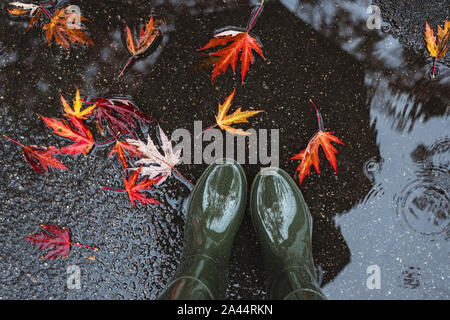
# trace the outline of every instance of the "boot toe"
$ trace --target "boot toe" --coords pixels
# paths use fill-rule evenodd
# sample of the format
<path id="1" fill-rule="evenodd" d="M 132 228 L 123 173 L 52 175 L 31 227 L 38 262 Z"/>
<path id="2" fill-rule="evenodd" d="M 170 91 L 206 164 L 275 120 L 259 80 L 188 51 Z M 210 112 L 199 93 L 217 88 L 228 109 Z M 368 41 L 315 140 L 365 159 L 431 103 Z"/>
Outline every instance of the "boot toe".
<path id="1" fill-rule="evenodd" d="M 255 230 L 262 244 L 265 260 L 283 264 L 286 268 L 291 264 L 297 264 L 299 260 L 310 248 L 312 225 L 312 220 L 307 206 L 299 189 L 293 180 L 284 170 L 277 168 L 266 168 L 261 170 L 255 178 L 251 190 L 251 196 L 250 209 Z"/>
<path id="2" fill-rule="evenodd" d="M 187 254 L 206 254 L 213 258 L 226 260 L 231 250 L 233 240 L 241 222 L 245 207 L 247 184 L 243 169 L 237 162 L 231 159 L 222 159 L 210 165 L 205 171 L 197 183 L 189 203 L 188 210 L 185 233 L 187 240 L 185 247 L 189 248 Z"/>

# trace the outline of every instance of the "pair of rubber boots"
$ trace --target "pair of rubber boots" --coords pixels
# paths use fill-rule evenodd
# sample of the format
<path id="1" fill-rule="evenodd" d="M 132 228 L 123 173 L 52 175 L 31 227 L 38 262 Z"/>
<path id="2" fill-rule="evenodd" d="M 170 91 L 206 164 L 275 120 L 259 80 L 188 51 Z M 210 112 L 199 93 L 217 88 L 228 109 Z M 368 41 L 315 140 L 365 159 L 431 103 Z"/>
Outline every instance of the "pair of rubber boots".
<path id="1" fill-rule="evenodd" d="M 246 207 L 247 181 L 242 167 L 234 160 L 224 159 L 210 165 L 201 176 L 192 193 L 187 212 L 182 260 L 175 277 L 161 295 L 159 299 L 224 299 L 226 289 L 228 264 L 235 235 L 240 225 Z M 263 252 L 265 268 L 271 279 L 271 299 L 323 299 L 317 280 L 312 256 L 311 245 L 312 218 L 300 190 L 290 176 L 283 170 L 276 168 L 264 168 L 256 176 L 251 188 L 250 207 L 253 224 Z"/>

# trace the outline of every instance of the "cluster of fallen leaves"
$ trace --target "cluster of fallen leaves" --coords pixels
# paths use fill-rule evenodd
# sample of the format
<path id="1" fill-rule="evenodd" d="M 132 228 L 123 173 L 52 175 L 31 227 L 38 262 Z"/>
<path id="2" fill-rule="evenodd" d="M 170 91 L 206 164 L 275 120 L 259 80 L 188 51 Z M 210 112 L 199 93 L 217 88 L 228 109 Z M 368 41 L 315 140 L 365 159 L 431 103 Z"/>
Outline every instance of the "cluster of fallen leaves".
<path id="1" fill-rule="evenodd" d="M 50 47 L 53 39 L 63 48 L 69 50 L 71 45 L 80 44 L 93 46 L 94 42 L 83 29 L 82 21 L 89 21 L 78 12 L 78 7 L 68 6 L 61 8 L 56 8 L 53 14 L 49 8 L 57 2 L 53 1 L 40 5 L 30 3 L 14 2 L 9 3 L 10 9 L 7 10 L 11 15 L 20 16 L 28 16 L 30 19 L 26 31 L 27 32 L 43 18 L 46 22 L 42 28 L 45 32 L 45 36 Z"/>
<path id="2" fill-rule="evenodd" d="M 156 121 L 153 117 L 143 113 L 129 100 L 120 98 L 95 98 L 90 102 L 82 100 L 77 88 L 72 108 L 61 94 L 61 100 L 63 108 L 63 119 L 52 118 L 41 116 L 46 125 L 53 130 L 54 134 L 67 139 L 72 140 L 72 144 L 58 148 L 54 146 L 47 147 L 32 145 L 23 145 L 6 136 L 4 136 L 22 146 L 25 159 L 35 171 L 44 174 L 43 169 L 47 172 L 49 167 L 57 169 L 69 170 L 55 156 L 59 154 L 68 154 L 73 155 L 82 154 L 87 155 L 95 145 L 100 146 L 108 146 L 111 142 L 116 141 L 108 156 L 112 158 L 116 153 L 119 162 L 125 170 L 128 169 L 129 158 L 142 158 L 151 157 L 156 148 L 150 151 L 145 148 L 140 149 L 132 144 L 138 141 L 130 138 L 137 138 L 138 125 L 144 125 Z M 163 156 L 157 153 L 161 161 L 168 160 L 173 167 L 177 164 L 179 159 L 179 154 L 173 155 L 171 150 L 172 146 L 162 131 L 160 130 L 163 143 L 163 149 L 167 154 Z M 107 130 L 113 138 L 104 142 L 95 142 L 92 132 L 83 122 L 91 122 L 95 124 L 100 134 L 105 135 Z M 171 172 L 164 172 L 161 178 L 167 179 Z M 151 185 L 146 184 L 149 188 Z M 137 190 L 145 190 L 141 188 Z"/>
<path id="3" fill-rule="evenodd" d="M 211 82 L 219 75 L 225 72 L 229 66 L 235 71 L 240 52 L 241 70 L 241 79 L 243 84 L 246 75 L 249 69 L 250 63 L 254 63 L 253 50 L 265 59 L 261 48 L 262 44 L 256 37 L 250 34 L 250 31 L 262 10 L 264 1 L 261 2 L 257 9 L 253 11 L 249 21 L 249 24 L 245 30 L 239 28 L 231 27 L 216 33 L 212 39 L 203 47 L 198 50 L 202 51 L 221 46 L 222 48 L 214 52 L 210 52 L 205 64 L 212 63 L 214 67 L 211 78 Z M 319 129 L 309 142 L 306 149 L 302 150 L 296 155 L 290 158 L 290 160 L 300 160 L 297 170 L 299 178 L 299 183 L 301 184 L 306 174 L 310 175 L 310 168 L 313 164 L 318 174 L 319 172 L 319 146 L 321 146 L 327 158 L 330 162 L 336 173 L 337 173 L 336 155 L 337 151 L 330 142 L 345 144 L 329 132 L 323 131 L 323 124 L 318 110 L 314 104 L 318 117 Z M 229 115 L 226 114 L 231 105 L 235 91 L 233 91 L 223 104 L 219 106 L 219 111 L 216 117 L 216 124 L 206 130 L 208 130 L 216 126 L 232 134 L 238 134 L 242 135 L 250 133 L 232 127 L 229 125 L 236 123 L 248 122 L 247 118 L 264 111 L 260 110 L 252 111 L 241 111 L 240 107 L 233 113 Z"/>
<path id="4" fill-rule="evenodd" d="M 116 155 L 119 162 L 126 172 L 123 179 L 124 189 L 102 188 L 115 191 L 126 192 L 134 208 L 136 200 L 144 205 L 149 204 L 161 204 L 158 200 L 149 197 L 144 193 L 165 181 L 174 171 L 184 178 L 174 167 L 180 162 L 180 151 L 174 152 L 172 148 L 172 144 L 159 126 L 159 133 L 162 143 L 162 155 L 149 137 L 146 145 L 137 138 L 139 126 L 156 121 L 153 117 L 141 112 L 135 104 L 129 100 L 122 98 L 95 98 L 90 101 L 83 101 L 77 88 L 72 107 L 61 94 L 61 101 L 63 109 L 62 119 L 40 116 L 46 125 L 53 130 L 53 134 L 72 141 L 72 144 L 61 147 L 52 146 L 24 145 L 5 135 L 3 136 L 21 146 L 25 160 L 30 164 L 33 170 L 41 174 L 48 172 L 50 168 L 56 169 L 69 170 L 56 156 L 62 154 L 75 155 L 82 154 L 86 156 L 90 153 L 94 146 L 108 147 L 114 142 L 107 157 Z M 63 230 L 56 226 L 48 225 L 43 225 L 44 229 L 51 234 L 44 233 L 27 238 L 31 243 L 39 245 L 41 249 L 54 248 L 42 258 L 51 259 L 67 255 L 70 249 L 70 235 L 68 230 Z M 96 142 L 91 130 L 86 124 L 92 122 L 101 136 L 109 135 L 113 137 L 106 142 Z M 132 158 L 140 160 L 135 162 L 138 167 L 128 168 Z M 139 176 L 149 176 L 149 178 L 145 177 L 139 181 Z M 128 170 L 132 171 L 128 175 Z"/>
<path id="5" fill-rule="evenodd" d="M 111 142 L 115 141 L 107 157 L 116 156 L 125 172 L 123 180 L 124 189 L 101 187 L 106 190 L 126 192 L 134 208 L 138 200 L 142 205 L 153 204 L 161 204 L 158 200 L 148 197 L 145 192 L 162 183 L 174 172 L 189 183 L 174 167 L 180 162 L 181 149 L 174 153 L 171 142 L 159 126 L 162 154 L 149 136 L 146 143 L 138 139 L 137 127 L 156 120 L 152 117 L 141 112 L 130 100 L 121 98 L 94 98 L 91 102 L 82 100 L 78 88 L 72 106 L 60 95 L 64 113 L 62 119 L 40 116 L 46 125 L 53 130 L 54 134 L 66 139 L 72 140 L 72 144 L 59 148 L 51 146 L 24 145 L 6 136 L 5 137 L 23 147 L 23 152 L 25 159 L 35 171 L 43 174 L 51 168 L 69 170 L 55 155 L 62 154 L 76 155 L 81 154 L 88 155 L 94 146 L 109 146 Z M 208 53 L 208 61 L 214 65 L 211 81 L 230 67 L 235 71 L 239 53 L 241 64 L 241 78 L 243 83 L 251 62 L 254 63 L 253 50 L 264 59 L 261 42 L 250 31 L 257 17 L 261 14 L 264 0 L 260 4 L 253 12 L 246 29 L 228 28 L 217 33 L 200 51 L 208 50 L 220 46 L 219 50 Z M 93 45 L 93 41 L 87 35 L 80 26 L 73 28 L 68 21 L 88 21 L 79 14 L 74 17 L 70 7 L 56 9 L 53 16 L 45 7 L 55 2 L 38 5 L 13 2 L 9 11 L 13 15 L 27 15 L 31 18 L 26 31 L 31 28 L 43 17 L 51 20 L 43 26 L 49 46 L 53 39 L 65 49 L 70 49 L 70 43 Z M 343 143 L 329 132 L 324 132 L 319 110 L 315 106 L 318 118 L 319 129 L 303 151 L 291 158 L 291 160 L 301 160 L 298 169 L 300 184 L 313 164 L 319 173 L 318 149 L 321 145 L 327 157 L 336 172 L 336 150 L 329 142 Z M 60 256 L 66 257 L 72 244 L 96 249 L 88 246 L 70 242 L 70 234 L 68 230 L 52 225 L 42 225 L 46 232 L 27 237 L 27 240 L 43 249 L 51 249 L 42 258 L 54 259 Z M 241 123 L 248 123 L 248 119 L 264 110 L 242 110 L 239 106 L 234 112 L 229 113 L 235 90 L 223 102 L 219 104 L 218 113 L 215 117 L 216 124 L 201 133 L 217 126 L 230 134 L 245 135 L 250 133 L 231 125 Z M 119 75 L 121 75 L 132 60 L 147 50 L 159 34 L 159 30 L 154 25 L 153 16 L 140 30 L 138 40 L 126 24 L 127 48 L 132 55 Z M 94 123 L 99 133 L 103 136 L 108 134 L 113 137 L 105 142 L 95 142 L 92 132 L 86 125 L 85 121 Z M 135 159 L 135 167 L 129 168 L 130 159 Z"/>
<path id="6" fill-rule="evenodd" d="M 70 50 L 71 45 L 79 44 L 83 45 L 94 46 L 94 41 L 87 35 L 81 21 L 90 21 L 79 13 L 79 7 L 70 5 L 62 8 L 54 8 L 54 13 L 50 8 L 57 5 L 57 1 L 53 1 L 42 4 L 24 3 L 15 1 L 8 4 L 9 6 L 8 12 L 14 16 L 26 16 L 30 18 L 28 25 L 25 32 L 27 32 L 44 18 L 46 23 L 41 27 L 45 32 L 45 37 L 50 47 L 53 39 L 64 49 Z M 132 60 L 147 51 L 155 41 L 160 33 L 158 28 L 154 23 L 153 15 L 145 25 L 146 26 L 140 28 L 139 37 L 137 42 L 129 26 L 125 24 L 126 30 L 126 35 L 127 49 L 132 55 L 122 70 L 119 76 L 123 74 L 125 70 Z"/>

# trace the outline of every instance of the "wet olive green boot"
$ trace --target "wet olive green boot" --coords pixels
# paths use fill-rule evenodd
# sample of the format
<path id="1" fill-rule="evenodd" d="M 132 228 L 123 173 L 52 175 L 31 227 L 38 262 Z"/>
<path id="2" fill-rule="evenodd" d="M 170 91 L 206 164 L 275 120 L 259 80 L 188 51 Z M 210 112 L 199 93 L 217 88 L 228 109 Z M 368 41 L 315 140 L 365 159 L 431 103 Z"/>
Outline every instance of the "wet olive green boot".
<path id="1" fill-rule="evenodd" d="M 250 209 L 253 223 L 257 237 L 261 244 L 264 260 L 265 268 L 271 278 L 271 291 L 272 299 L 324 299 L 317 280 L 312 255 L 311 237 L 312 229 L 312 218 L 302 195 L 296 184 L 286 172 L 278 168 L 265 168 L 258 173 L 252 185 L 250 200 Z"/>
<path id="2" fill-rule="evenodd" d="M 223 159 L 211 165 L 206 169 L 196 184 L 189 201 L 184 232 L 184 244 L 181 263 L 177 270 L 175 278 L 170 281 L 165 291 L 161 294 L 160 299 L 224 299 L 226 287 L 227 269 L 234 238 L 242 219 L 245 207 L 247 188 L 247 182 L 242 168 L 235 160 Z"/>

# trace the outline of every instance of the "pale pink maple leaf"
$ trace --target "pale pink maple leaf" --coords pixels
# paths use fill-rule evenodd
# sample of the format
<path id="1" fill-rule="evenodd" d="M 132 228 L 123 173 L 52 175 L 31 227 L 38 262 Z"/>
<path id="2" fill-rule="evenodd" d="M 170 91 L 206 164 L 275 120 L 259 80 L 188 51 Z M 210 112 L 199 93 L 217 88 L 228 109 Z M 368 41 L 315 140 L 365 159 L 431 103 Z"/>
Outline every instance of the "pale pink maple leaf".
<path id="1" fill-rule="evenodd" d="M 143 155 L 143 158 L 135 162 L 136 165 L 148 165 L 141 168 L 141 175 L 146 175 L 150 177 L 150 179 L 161 175 L 161 178 L 156 185 L 160 185 L 172 174 L 172 170 L 180 161 L 180 155 L 182 150 L 180 149 L 175 152 L 173 150 L 172 143 L 164 133 L 162 129 L 158 126 L 162 145 L 161 145 L 164 155 L 159 152 L 156 146 L 151 139 L 149 135 L 147 137 L 147 144 L 146 144 L 140 140 L 130 139 L 126 139 L 126 143 L 136 146 Z M 130 168 L 130 170 L 135 170 L 139 168 Z"/>

